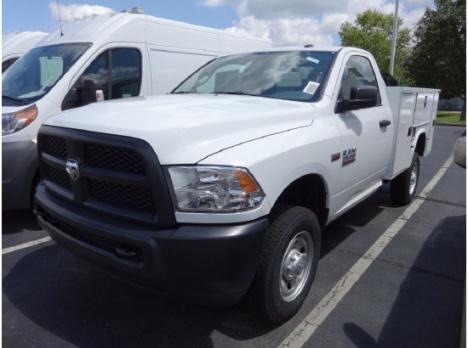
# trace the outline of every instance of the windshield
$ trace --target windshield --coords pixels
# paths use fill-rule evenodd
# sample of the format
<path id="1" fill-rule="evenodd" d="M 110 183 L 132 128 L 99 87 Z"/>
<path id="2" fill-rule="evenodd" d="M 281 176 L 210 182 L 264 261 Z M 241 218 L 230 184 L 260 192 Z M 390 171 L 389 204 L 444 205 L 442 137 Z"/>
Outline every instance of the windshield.
<path id="1" fill-rule="evenodd" d="M 322 85 L 330 67 L 333 56 L 333 52 L 295 51 L 283 51 L 279 52 L 260 52 L 228 56 L 215 59 L 197 71 L 176 88 L 173 93 L 241 94 L 297 101 L 314 101 L 319 98 Z"/>
<path id="2" fill-rule="evenodd" d="M 34 48 L 12 65 L 6 72 L 3 77 L 2 96 L 2 106 L 23 105 L 31 103 L 39 99 L 47 93 L 68 70 L 81 55 L 90 47 L 90 43 L 68 43 Z"/>

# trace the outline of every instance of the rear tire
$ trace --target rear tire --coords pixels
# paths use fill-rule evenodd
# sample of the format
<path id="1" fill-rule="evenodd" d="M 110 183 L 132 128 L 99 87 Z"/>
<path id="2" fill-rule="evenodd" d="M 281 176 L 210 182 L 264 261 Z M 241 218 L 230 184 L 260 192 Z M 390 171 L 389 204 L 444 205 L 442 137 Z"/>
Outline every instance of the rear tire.
<path id="1" fill-rule="evenodd" d="M 252 303 L 270 322 L 279 323 L 286 321 L 297 313 L 308 293 L 315 275 L 320 254 L 320 241 L 321 230 L 317 217 L 311 210 L 297 206 L 286 207 L 272 222 L 266 233 L 266 237 L 263 242 L 261 256 L 255 278 L 251 290 Z"/>
<path id="2" fill-rule="evenodd" d="M 391 181 L 391 186 L 390 190 L 391 194 L 391 199 L 396 203 L 401 205 L 405 205 L 410 203 L 413 198 L 414 198 L 419 180 L 420 166 L 419 156 L 415 151 L 412 162 L 410 167 L 396 177 Z"/>

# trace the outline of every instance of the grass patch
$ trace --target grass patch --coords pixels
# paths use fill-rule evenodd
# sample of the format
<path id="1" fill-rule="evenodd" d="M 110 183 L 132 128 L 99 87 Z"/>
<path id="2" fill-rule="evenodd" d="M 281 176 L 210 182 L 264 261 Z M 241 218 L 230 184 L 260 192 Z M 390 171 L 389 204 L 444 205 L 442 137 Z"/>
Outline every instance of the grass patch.
<path id="1" fill-rule="evenodd" d="M 436 123 L 448 123 L 466 125 L 466 120 L 460 121 L 460 112 L 438 112 L 437 114 Z"/>

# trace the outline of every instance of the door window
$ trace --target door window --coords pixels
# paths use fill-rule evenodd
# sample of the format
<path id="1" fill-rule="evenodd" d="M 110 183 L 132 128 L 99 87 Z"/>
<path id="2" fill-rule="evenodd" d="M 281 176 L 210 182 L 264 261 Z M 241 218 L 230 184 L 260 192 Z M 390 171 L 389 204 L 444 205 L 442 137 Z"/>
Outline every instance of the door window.
<path id="1" fill-rule="evenodd" d="M 351 91 L 352 87 L 367 86 L 375 86 L 378 90 L 378 85 L 375 73 L 369 60 L 362 56 L 351 56 L 347 62 L 343 73 L 340 90 L 338 98 L 340 100 L 347 100 L 351 99 Z M 377 105 L 381 104 L 380 103 L 380 93 L 377 101 Z"/>
<path id="2" fill-rule="evenodd" d="M 111 84 L 110 99 L 115 99 L 135 96 L 139 95 L 141 78 L 141 65 L 140 52 L 135 49 L 117 48 L 119 49 L 113 49 L 111 55 Z"/>
<path id="3" fill-rule="evenodd" d="M 138 96 L 140 92 L 141 82 L 141 56 L 139 50 L 131 48 L 114 48 L 106 51 L 102 53 L 88 66 L 67 95 L 62 105 L 62 109 L 67 109 L 82 106 L 96 101 L 96 90 L 102 90 L 104 96 L 104 100 L 115 99 Z"/>
<path id="4" fill-rule="evenodd" d="M 93 85 L 95 89 L 99 89 L 103 91 L 105 100 L 109 99 L 109 93 L 108 95 L 109 85 L 109 51 L 105 51 L 98 56 L 88 67 L 80 77 L 77 82 L 75 88 L 81 89 L 88 84 L 89 85 Z"/>

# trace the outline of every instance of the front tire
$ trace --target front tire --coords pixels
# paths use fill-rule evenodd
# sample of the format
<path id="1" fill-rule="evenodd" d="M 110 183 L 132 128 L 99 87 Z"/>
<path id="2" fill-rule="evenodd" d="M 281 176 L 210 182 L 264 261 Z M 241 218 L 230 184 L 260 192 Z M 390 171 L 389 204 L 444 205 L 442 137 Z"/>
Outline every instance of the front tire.
<path id="1" fill-rule="evenodd" d="M 416 192 L 418 181 L 419 181 L 420 165 L 419 155 L 415 151 L 411 165 L 411 166 L 392 180 L 390 190 L 391 194 L 391 198 L 395 203 L 403 205 L 409 204 L 414 197 Z"/>
<path id="2" fill-rule="evenodd" d="M 251 290 L 254 300 L 254 304 L 267 319 L 274 323 L 280 323 L 286 321 L 297 313 L 306 297 L 314 279 L 320 254 L 321 232 L 317 216 L 310 210 L 302 207 L 294 206 L 282 211 L 272 222 L 267 232 L 263 243 L 261 256 L 256 276 Z"/>

